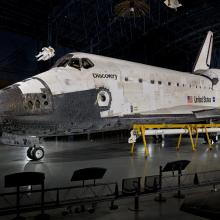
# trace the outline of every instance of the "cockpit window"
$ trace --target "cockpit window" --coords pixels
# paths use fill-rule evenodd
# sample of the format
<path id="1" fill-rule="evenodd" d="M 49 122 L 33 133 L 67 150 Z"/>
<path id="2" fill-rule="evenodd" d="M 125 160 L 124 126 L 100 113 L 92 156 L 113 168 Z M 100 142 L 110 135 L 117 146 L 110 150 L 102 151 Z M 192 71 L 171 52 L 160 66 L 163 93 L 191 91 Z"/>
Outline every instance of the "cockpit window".
<path id="1" fill-rule="evenodd" d="M 55 64 L 54 63 L 54 67 L 65 67 L 69 61 L 72 57 L 74 55 L 70 54 L 66 54 L 66 55 L 57 60 Z"/>
<path id="2" fill-rule="evenodd" d="M 57 60 L 57 61 L 54 66 L 55 67 L 66 67 L 67 65 L 71 67 L 76 68 L 80 70 L 82 66 L 84 69 L 88 69 L 94 66 L 93 62 L 87 58 L 80 58 L 82 59 L 74 57 L 73 56 L 72 54 L 68 54 L 63 57 Z"/>
<path id="3" fill-rule="evenodd" d="M 81 68 L 80 59 L 78 58 L 73 58 L 69 61 L 68 65 L 71 67 L 73 67 L 79 69 Z"/>
<path id="4" fill-rule="evenodd" d="M 57 64 L 57 67 L 64 67 L 68 64 L 69 60 L 67 59 L 63 59 L 65 60 L 59 61 L 61 62 Z"/>
<path id="5" fill-rule="evenodd" d="M 94 64 L 87 58 L 82 58 L 82 64 L 83 68 L 88 69 L 94 66 Z"/>

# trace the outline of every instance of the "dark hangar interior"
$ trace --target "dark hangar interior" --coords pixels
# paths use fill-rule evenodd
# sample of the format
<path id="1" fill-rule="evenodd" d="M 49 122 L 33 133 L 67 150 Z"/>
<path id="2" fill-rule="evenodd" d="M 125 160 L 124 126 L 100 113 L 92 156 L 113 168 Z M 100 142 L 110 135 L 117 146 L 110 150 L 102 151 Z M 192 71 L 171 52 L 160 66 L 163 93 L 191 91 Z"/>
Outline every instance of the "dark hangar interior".
<path id="1" fill-rule="evenodd" d="M 207 1 L 209 0 L 180 0 L 183 5 L 176 11 L 166 6 L 162 0 L 150 0 L 145 2 L 149 7 L 148 11 L 142 16 L 132 15 L 128 13 L 122 16 L 116 14 L 115 8 L 120 1 L 114 0 L 34 0 L 30 1 L 26 0 L 4 0 L 0 2 L 1 13 L 0 24 L 1 37 L 0 66 L 2 84 L 23 79 L 36 74 L 51 67 L 57 58 L 69 52 L 79 51 L 86 52 L 118 58 L 184 71 L 191 71 L 197 55 L 206 34 L 208 30 L 213 30 L 215 38 L 214 43 L 213 61 L 212 66 L 219 67 L 219 12 L 220 2 L 217 0 Z M 37 63 L 35 57 L 42 47 L 52 45 L 56 52 L 56 56 L 51 61 L 44 63 Z M 129 8 L 123 10 L 129 10 Z"/>
<path id="2" fill-rule="evenodd" d="M 53 135 L 53 124 L 47 124 L 49 129 L 44 128 L 48 135 L 43 142 L 46 155 L 42 147 L 40 154 L 32 153 L 36 146 L 30 146 L 28 150 L 21 147 L 13 147 L 20 135 L 26 146 L 29 140 L 23 138 L 26 129 L 34 121 L 35 131 L 42 129 L 45 124 L 38 124 L 37 116 L 53 109 L 51 94 L 42 79 L 32 79 L 45 90 L 41 98 L 44 102 L 44 109 L 37 110 L 34 116 L 30 114 L 34 104 L 29 100 L 30 110 L 27 115 L 18 115 L 18 120 L 9 114 L 9 120 L 0 116 L 0 131 L 5 126 L 8 132 L 12 126 L 18 133 L 18 137 L 12 132 L 5 136 L 0 132 L 1 137 L 10 139 L 8 143 L 0 142 L 0 220 L 13 219 L 17 220 L 32 219 L 44 220 L 51 219 L 57 220 L 86 219 L 110 220 L 114 219 L 139 220 L 145 219 L 154 220 L 162 219 L 166 220 L 187 219 L 191 220 L 220 219 L 219 196 L 218 186 L 220 183 L 219 146 L 220 123 L 213 127 L 213 120 L 206 121 L 207 125 L 169 125 L 160 124 L 155 129 L 149 126 L 153 135 L 145 137 L 142 125 L 137 125 L 137 130 L 113 130 L 109 132 L 86 133 L 78 135 L 69 135 L 74 124 L 71 119 L 59 128 L 66 128 L 57 135 Z M 0 0 L 0 97 L 0 113 L 4 103 L 8 109 L 19 104 L 27 98 L 32 88 L 22 87 L 26 92 L 22 99 L 16 99 L 17 91 L 8 92 L 9 86 L 19 81 L 28 82 L 26 79 L 48 70 L 63 56 L 69 53 L 81 52 L 111 57 L 174 70 L 191 73 L 195 63 L 208 31 L 212 31 L 214 35 L 211 68 L 220 69 L 220 0 Z M 205 75 L 208 82 L 205 88 L 194 85 L 199 92 L 206 88 L 207 96 L 196 95 L 196 102 L 217 103 L 218 98 L 212 95 L 214 82 L 210 87 L 209 76 Z M 51 46 L 55 51 L 55 56 L 45 61 L 38 62 L 36 56 L 42 49 Z M 103 107 L 110 108 L 112 96 L 108 89 L 99 87 L 104 103 L 108 97 L 109 105 Z M 169 136 L 157 135 L 156 130 L 165 129 L 179 130 Z M 57 113 L 73 114 L 73 109 L 68 109 L 68 104 L 57 99 L 61 106 L 67 104 Z M 82 107 L 89 114 L 93 116 L 86 102 L 93 104 L 92 96 L 88 95 Z M 184 82 L 180 84 L 172 81 L 172 86 L 191 91 L 191 86 Z M 171 82 L 151 80 L 149 84 L 171 86 Z M 129 134 L 139 136 L 143 139 L 128 144 Z M 185 100 L 189 105 L 195 102 L 191 93 Z M 210 113 L 220 115 L 219 106 Z M 40 101 L 35 93 L 30 100 Z M 143 83 L 143 78 L 138 78 L 138 85 Z M 29 125 L 28 120 L 33 116 L 34 120 Z M 113 73 L 112 78 L 117 80 L 117 74 Z M 215 135 L 209 136 L 210 129 Z M 186 132 L 178 136 L 180 130 Z M 36 136 L 31 136 L 34 144 Z M 204 137 L 198 134 L 199 128 Z M 6 90 L 7 96 L 1 96 Z M 8 104 L 6 98 L 13 101 Z M 95 66 L 92 62 L 88 68 Z M 78 98 L 76 93 L 74 100 Z M 21 118 L 22 124 L 18 124 Z"/>

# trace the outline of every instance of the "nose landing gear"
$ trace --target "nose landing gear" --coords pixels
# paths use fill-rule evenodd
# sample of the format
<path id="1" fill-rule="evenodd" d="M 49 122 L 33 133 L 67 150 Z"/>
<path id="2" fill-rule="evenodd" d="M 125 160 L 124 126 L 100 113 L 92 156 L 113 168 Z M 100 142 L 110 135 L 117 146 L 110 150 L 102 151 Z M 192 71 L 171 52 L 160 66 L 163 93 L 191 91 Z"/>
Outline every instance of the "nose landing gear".
<path id="1" fill-rule="evenodd" d="M 23 147 L 28 147 L 27 153 L 27 157 L 32 160 L 37 161 L 43 158 L 44 156 L 44 149 L 42 145 L 41 144 L 42 138 L 36 136 L 20 135 L 3 132 L 1 137 L 0 138 L 2 143 L 8 145 Z"/>
<path id="2" fill-rule="evenodd" d="M 32 160 L 37 161 L 43 158 L 44 156 L 44 148 L 40 146 L 35 147 L 35 146 L 33 147 L 29 147 L 27 151 L 27 157 Z"/>

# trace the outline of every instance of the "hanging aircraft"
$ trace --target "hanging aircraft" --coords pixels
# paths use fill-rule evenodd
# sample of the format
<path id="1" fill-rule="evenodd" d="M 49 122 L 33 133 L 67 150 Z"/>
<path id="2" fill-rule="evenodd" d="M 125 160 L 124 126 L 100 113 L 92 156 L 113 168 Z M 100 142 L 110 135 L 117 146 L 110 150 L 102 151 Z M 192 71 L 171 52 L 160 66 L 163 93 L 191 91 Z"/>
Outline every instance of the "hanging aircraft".
<path id="1" fill-rule="evenodd" d="M 220 69 L 210 69 L 213 37 L 213 33 L 209 31 L 195 66 L 193 73 L 181 72 L 102 56 L 84 53 L 70 53 L 59 59 L 53 67 L 49 70 L 0 90 L 0 127 L 2 135 L 1 139 L 3 143 L 8 144 L 28 147 L 27 155 L 30 159 L 38 160 L 44 157 L 44 149 L 41 145 L 40 137 L 67 135 L 124 129 L 130 129 L 133 123 L 191 123 L 212 120 L 220 116 L 220 82 L 219 84 L 220 73 Z"/>

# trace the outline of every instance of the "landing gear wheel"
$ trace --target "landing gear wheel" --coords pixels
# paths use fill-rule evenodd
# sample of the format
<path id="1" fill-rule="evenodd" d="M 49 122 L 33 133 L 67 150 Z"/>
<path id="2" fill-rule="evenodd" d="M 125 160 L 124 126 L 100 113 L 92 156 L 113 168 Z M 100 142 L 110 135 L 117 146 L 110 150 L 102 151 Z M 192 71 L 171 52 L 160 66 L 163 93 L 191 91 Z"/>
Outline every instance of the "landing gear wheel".
<path id="1" fill-rule="evenodd" d="M 32 153 L 34 148 L 33 147 L 29 147 L 27 151 L 27 157 L 32 160 L 33 160 L 33 153 Z"/>
<path id="2" fill-rule="evenodd" d="M 44 149 L 41 147 L 35 147 L 32 152 L 33 160 L 37 161 L 38 160 L 42 159 L 44 156 Z"/>
<path id="3" fill-rule="evenodd" d="M 44 156 L 44 149 L 41 147 L 29 147 L 27 151 L 27 155 L 29 159 L 37 161 L 38 160 L 42 159 Z"/>
<path id="4" fill-rule="evenodd" d="M 213 143 L 217 143 L 218 141 L 218 136 L 216 134 L 212 134 L 210 138 L 211 139 Z"/>
<path id="5" fill-rule="evenodd" d="M 211 142 L 211 144 L 217 143 L 218 141 L 218 136 L 215 134 L 209 134 L 209 138 Z M 206 135 L 204 135 L 204 138 L 205 144 L 208 144 L 208 140 Z"/>

